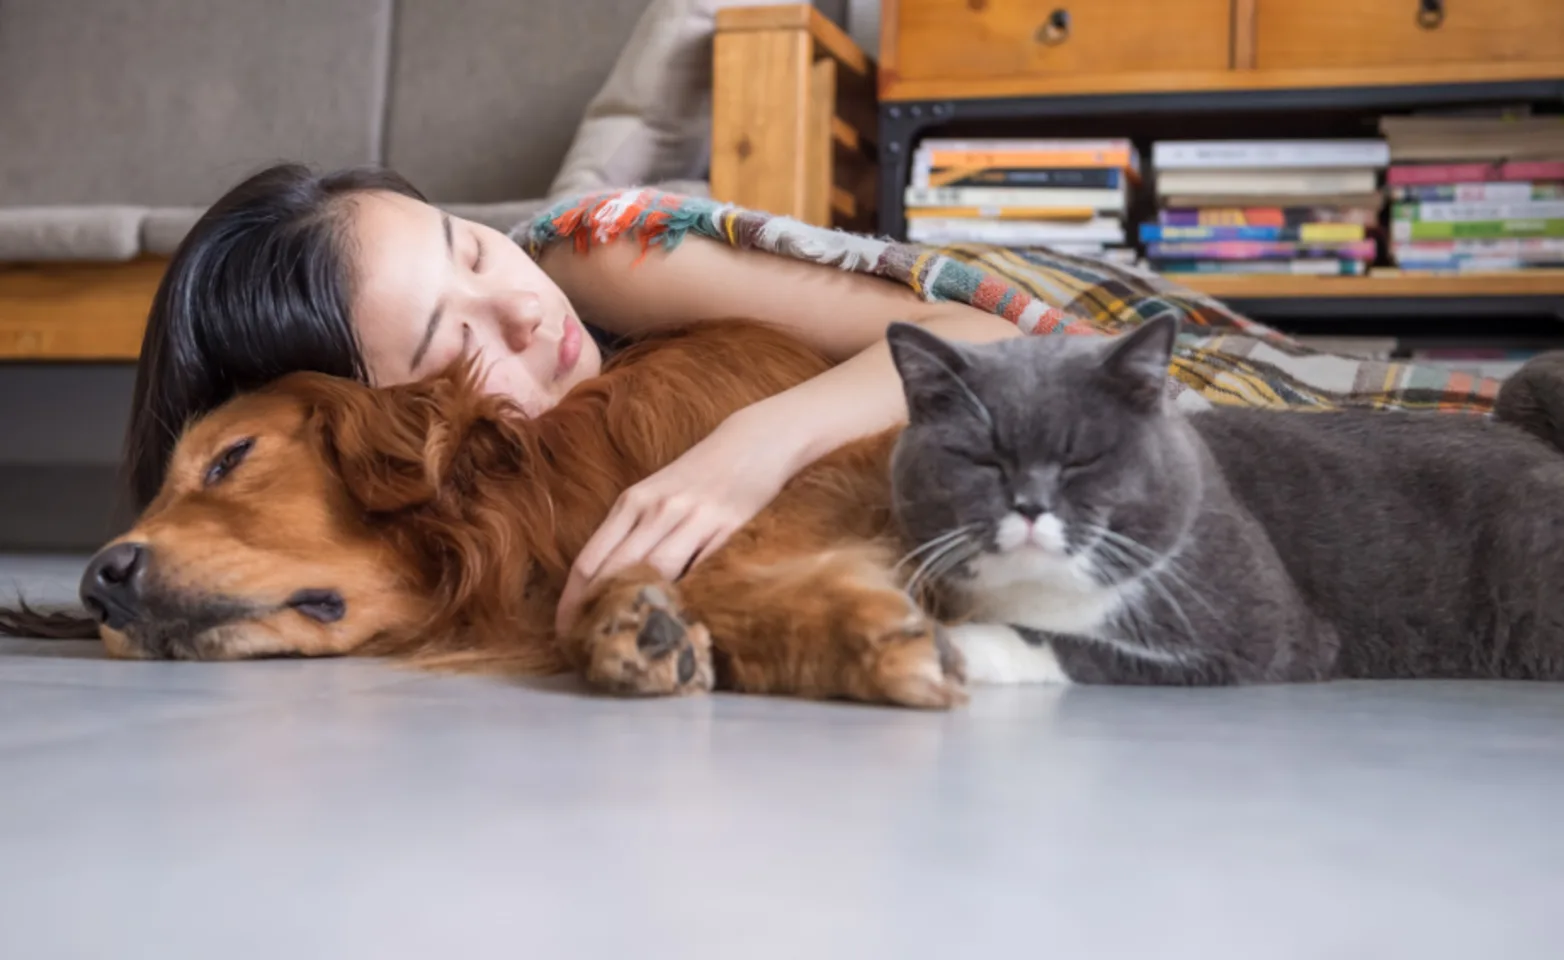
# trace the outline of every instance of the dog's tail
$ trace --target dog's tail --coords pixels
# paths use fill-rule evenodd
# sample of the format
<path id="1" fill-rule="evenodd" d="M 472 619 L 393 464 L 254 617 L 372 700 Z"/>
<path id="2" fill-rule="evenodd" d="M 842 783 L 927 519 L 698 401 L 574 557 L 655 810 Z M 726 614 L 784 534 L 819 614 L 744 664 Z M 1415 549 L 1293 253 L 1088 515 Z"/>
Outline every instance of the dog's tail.
<path id="1" fill-rule="evenodd" d="M 0 607 L 0 636 L 54 640 L 95 639 L 99 638 L 99 624 L 90 617 L 63 611 L 43 612 L 32 607 L 19 597 L 15 607 Z"/>
<path id="2" fill-rule="evenodd" d="M 1496 419 L 1511 423 L 1537 436 L 1557 449 L 1564 451 L 1564 351 L 1549 351 L 1530 359 L 1503 383 L 1497 397 L 1494 413 Z"/>

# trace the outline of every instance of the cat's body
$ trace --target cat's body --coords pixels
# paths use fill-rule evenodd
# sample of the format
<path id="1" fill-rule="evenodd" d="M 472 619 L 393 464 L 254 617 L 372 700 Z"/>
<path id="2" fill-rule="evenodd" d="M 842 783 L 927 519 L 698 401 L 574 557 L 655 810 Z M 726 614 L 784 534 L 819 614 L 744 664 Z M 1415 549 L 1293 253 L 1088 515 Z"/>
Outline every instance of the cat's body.
<path id="1" fill-rule="evenodd" d="M 1167 409 L 1160 390 L 1172 341 L 1170 330 L 1146 330 L 1109 345 L 1016 343 L 944 353 L 920 336 L 900 333 L 895 343 L 914 415 L 894 465 L 898 517 L 918 543 L 975 524 L 963 562 L 948 564 L 941 585 L 977 623 L 1025 627 L 1029 643 L 991 625 L 956 628 L 971 676 L 992 682 L 1040 680 L 1110 683 L 1214 684 L 1321 680 L 1336 677 L 1490 677 L 1564 680 L 1564 475 L 1564 454 L 1512 424 L 1463 416 L 1369 412 L 1312 413 L 1220 408 L 1185 417 Z"/>

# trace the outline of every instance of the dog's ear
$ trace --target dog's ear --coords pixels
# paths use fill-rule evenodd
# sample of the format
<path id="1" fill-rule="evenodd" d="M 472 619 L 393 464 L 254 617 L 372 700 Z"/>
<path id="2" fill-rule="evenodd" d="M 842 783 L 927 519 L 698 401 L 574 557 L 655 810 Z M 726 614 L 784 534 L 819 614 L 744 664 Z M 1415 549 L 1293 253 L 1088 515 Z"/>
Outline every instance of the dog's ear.
<path id="1" fill-rule="evenodd" d="M 350 495 L 370 513 L 390 513 L 427 504 L 440 494 L 472 419 L 470 398 L 458 379 L 438 377 L 417 383 L 374 389 L 343 379 L 315 378 L 304 385 L 311 410 L 309 423 L 323 456 L 342 480 Z"/>

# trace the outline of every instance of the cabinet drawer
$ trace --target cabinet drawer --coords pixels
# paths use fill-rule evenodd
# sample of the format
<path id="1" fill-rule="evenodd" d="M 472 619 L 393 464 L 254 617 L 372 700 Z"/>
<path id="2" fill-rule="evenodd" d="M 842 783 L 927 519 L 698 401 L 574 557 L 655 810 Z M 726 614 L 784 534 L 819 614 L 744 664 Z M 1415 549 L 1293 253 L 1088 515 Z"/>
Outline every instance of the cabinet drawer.
<path id="1" fill-rule="evenodd" d="M 887 21 L 893 25 L 885 37 L 896 76 L 902 79 L 971 79 L 1004 77 L 1226 69 L 1230 66 L 1231 0 L 887 0 Z"/>
<path id="2" fill-rule="evenodd" d="M 1485 61 L 1520 61 L 1564 58 L 1564 0 L 1255 0 L 1256 67 L 1262 69 L 1364 67 Z"/>

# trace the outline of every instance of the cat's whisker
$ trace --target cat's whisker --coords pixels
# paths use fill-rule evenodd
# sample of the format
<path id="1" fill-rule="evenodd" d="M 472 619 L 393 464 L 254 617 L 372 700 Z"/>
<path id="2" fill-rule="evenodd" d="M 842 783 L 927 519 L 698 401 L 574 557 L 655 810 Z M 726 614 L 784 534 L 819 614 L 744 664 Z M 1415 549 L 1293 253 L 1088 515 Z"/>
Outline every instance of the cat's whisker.
<path id="1" fill-rule="evenodd" d="M 1170 604 L 1174 603 L 1173 598 L 1160 579 L 1164 577 L 1186 594 L 1198 601 L 1213 617 L 1221 617 L 1208 600 L 1187 580 L 1178 564 L 1177 554 L 1163 555 L 1130 537 L 1104 527 L 1094 527 L 1093 531 L 1101 536 L 1104 544 L 1111 544 L 1133 558 L 1138 553 L 1146 568 L 1141 572 L 1144 578 L 1163 594 Z M 1187 618 L 1180 607 L 1177 611 L 1187 624 Z"/>
<path id="2" fill-rule="evenodd" d="M 969 523 L 941 534 L 912 549 L 897 562 L 895 569 L 899 570 L 908 563 L 919 556 L 931 550 L 945 545 L 952 541 L 961 539 L 974 530 L 979 525 L 975 523 Z"/>
<path id="3" fill-rule="evenodd" d="M 1156 591 L 1177 616 L 1184 626 L 1186 634 L 1191 644 L 1198 646 L 1200 642 L 1200 636 L 1187 616 L 1178 600 L 1159 580 L 1158 576 L 1154 573 L 1145 577 L 1141 581 Z"/>
<path id="4" fill-rule="evenodd" d="M 1167 570 L 1166 566 L 1145 568 L 1139 571 L 1138 581 L 1158 594 L 1182 624 L 1191 644 L 1199 645 L 1199 635 L 1176 596 L 1161 582 L 1160 577 Z M 1134 556 L 1126 543 L 1120 543 L 1111 538 L 1103 538 L 1102 545 L 1110 558 L 1127 567 L 1133 568 L 1129 562 Z M 1143 612 L 1131 604 L 1124 608 L 1139 621 Z M 1141 546 L 1128 538 L 1123 538 L 1130 544 Z M 1188 584 L 1182 584 L 1187 591 Z"/>
<path id="5" fill-rule="evenodd" d="M 931 568 L 926 575 L 926 579 L 931 583 L 938 582 L 955 569 L 981 552 L 981 545 L 977 543 L 969 543 L 965 549 L 946 553 L 942 562 Z"/>
<path id="6" fill-rule="evenodd" d="M 970 542 L 964 533 L 963 536 L 949 539 L 925 558 L 909 579 L 907 589 L 908 593 L 916 593 L 921 587 L 928 573 L 943 559 L 960 550 Z"/>
<path id="7" fill-rule="evenodd" d="M 920 590 L 926 585 L 933 585 L 941 580 L 950 572 L 981 552 L 982 548 L 981 542 L 970 539 L 955 541 L 946 548 L 928 559 L 914 575 L 909 584 L 909 592 Z"/>

